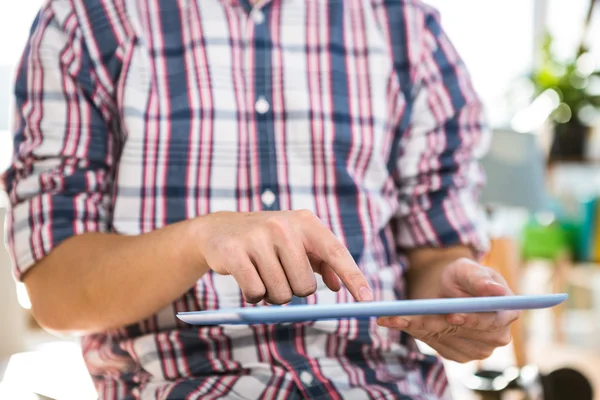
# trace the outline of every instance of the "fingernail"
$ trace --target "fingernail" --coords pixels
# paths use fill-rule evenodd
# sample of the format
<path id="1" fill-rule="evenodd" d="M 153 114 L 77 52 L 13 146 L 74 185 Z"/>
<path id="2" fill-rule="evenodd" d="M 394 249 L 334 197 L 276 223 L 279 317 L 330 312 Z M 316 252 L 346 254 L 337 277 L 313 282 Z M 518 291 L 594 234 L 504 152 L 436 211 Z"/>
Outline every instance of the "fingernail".
<path id="1" fill-rule="evenodd" d="M 456 314 L 451 317 L 451 323 L 455 325 L 463 325 L 466 321 L 466 316 L 463 314 Z"/>
<path id="2" fill-rule="evenodd" d="M 395 326 L 399 329 L 404 329 L 408 327 L 409 323 L 407 320 L 402 318 L 398 317 L 396 321 L 393 322 L 395 322 Z"/>
<path id="3" fill-rule="evenodd" d="M 362 287 L 359 291 L 359 300 L 364 301 L 372 301 L 373 299 L 373 295 L 371 291 L 368 287 Z"/>
<path id="4" fill-rule="evenodd" d="M 485 283 L 488 286 L 494 286 L 498 288 L 503 288 L 501 289 L 506 290 L 506 287 L 498 282 L 491 280 L 486 280 Z"/>

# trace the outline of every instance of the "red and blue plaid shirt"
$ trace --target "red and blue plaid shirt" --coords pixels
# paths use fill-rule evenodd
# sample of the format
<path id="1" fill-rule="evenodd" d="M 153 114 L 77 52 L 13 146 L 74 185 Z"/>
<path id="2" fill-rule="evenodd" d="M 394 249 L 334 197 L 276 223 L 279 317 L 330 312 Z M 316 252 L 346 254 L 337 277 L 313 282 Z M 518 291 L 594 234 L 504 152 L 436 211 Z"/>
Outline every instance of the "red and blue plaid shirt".
<path id="1" fill-rule="evenodd" d="M 37 17 L 16 78 L 15 157 L 4 178 L 11 202 L 7 237 L 17 279 L 66 238 L 92 231 L 138 235 L 184 219 L 222 210 L 241 211 L 307 209 L 314 211 L 348 248 L 373 287 L 376 301 L 404 298 L 404 252 L 415 247 L 466 244 L 482 250 L 486 242 L 476 196 L 483 181 L 478 162 L 488 143 L 481 105 L 462 62 L 442 30 L 436 12 L 417 0 L 268 0 L 253 8 L 246 0 L 49 0 Z M 84 356 L 102 399 L 295 399 L 439 399 L 448 387 L 441 362 L 420 353 L 413 340 L 403 333 L 378 327 L 373 321 L 348 320 L 261 326 L 190 327 L 175 319 L 176 312 L 245 306 L 238 286 L 232 277 L 208 273 L 169 307 L 130 327 L 83 337 Z M 319 279 L 318 291 L 306 299 L 294 298 L 293 303 L 330 303 L 354 301 L 346 291 L 331 293 Z"/>

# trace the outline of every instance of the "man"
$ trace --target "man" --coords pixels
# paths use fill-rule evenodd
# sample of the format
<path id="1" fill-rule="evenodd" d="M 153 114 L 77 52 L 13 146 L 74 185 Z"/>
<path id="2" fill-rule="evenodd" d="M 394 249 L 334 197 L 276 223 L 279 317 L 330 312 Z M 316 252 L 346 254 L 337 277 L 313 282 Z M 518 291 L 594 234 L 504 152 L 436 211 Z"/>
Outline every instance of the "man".
<path id="1" fill-rule="evenodd" d="M 443 32 L 434 10 L 415 0 L 266 0 L 254 5 L 244 0 L 171 0 L 131 1 L 55 0 L 46 3 L 35 22 L 16 80 L 15 159 L 4 177 L 12 205 L 8 230 L 16 277 L 26 284 L 36 319 L 50 331 L 82 333 L 84 357 L 102 399 L 297 399 L 440 399 L 449 392 L 440 361 L 420 354 L 413 338 L 423 340 L 448 359 L 463 362 L 488 356 L 495 347 L 509 343 L 509 324 L 518 316 L 514 312 L 405 318 L 381 318 L 376 321 L 327 321 L 282 325 L 195 327 L 176 320 L 176 312 L 269 304 L 329 303 L 416 298 L 510 295 L 503 278 L 475 262 L 486 246 L 475 198 L 482 179 L 477 163 L 487 143 L 480 105 L 463 64 Z"/>

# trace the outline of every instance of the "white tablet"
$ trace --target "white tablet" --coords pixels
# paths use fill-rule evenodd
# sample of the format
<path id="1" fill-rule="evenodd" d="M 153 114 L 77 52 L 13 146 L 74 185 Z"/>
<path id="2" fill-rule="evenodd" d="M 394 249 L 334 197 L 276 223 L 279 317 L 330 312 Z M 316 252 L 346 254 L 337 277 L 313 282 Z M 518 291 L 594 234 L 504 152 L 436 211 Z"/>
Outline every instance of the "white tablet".
<path id="1" fill-rule="evenodd" d="M 195 325 L 254 324 L 264 324 L 313 321 L 331 319 L 346 319 L 351 318 L 364 319 L 382 316 L 402 316 L 489 312 L 505 310 L 519 310 L 536 309 L 552 307 L 564 302 L 567 298 L 567 293 L 543 295 L 482 297 L 441 299 L 409 300 L 331 304 L 323 305 L 293 305 L 271 306 L 254 306 L 238 308 L 177 313 L 177 317 L 186 323 Z"/>

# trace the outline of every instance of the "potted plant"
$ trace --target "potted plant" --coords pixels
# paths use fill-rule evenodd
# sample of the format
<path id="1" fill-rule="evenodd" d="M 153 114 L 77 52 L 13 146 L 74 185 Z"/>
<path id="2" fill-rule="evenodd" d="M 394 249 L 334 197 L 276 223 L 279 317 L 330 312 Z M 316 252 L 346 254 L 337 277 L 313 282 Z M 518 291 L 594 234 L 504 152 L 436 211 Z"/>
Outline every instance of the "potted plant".
<path id="1" fill-rule="evenodd" d="M 559 60 L 552 51 L 553 38 L 550 34 L 546 34 L 541 53 L 541 61 L 539 65 L 528 77 L 533 85 L 535 97 L 550 93 L 557 99 L 555 107 L 549 116 L 553 129 L 554 135 L 549 156 L 549 161 L 582 161 L 585 157 L 586 143 L 590 130 L 590 126 L 593 122 L 600 107 L 600 70 L 596 70 L 592 56 L 582 44 L 573 58 L 566 60 Z"/>

